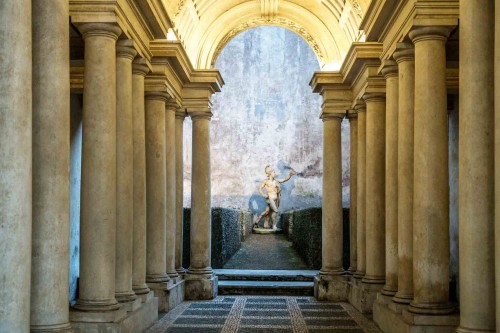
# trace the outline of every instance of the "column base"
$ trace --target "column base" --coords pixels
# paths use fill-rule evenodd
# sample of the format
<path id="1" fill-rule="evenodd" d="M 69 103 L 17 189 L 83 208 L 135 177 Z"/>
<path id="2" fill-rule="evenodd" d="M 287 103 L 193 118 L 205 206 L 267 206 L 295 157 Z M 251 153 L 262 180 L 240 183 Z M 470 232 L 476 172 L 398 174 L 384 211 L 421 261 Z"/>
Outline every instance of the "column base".
<path id="1" fill-rule="evenodd" d="M 320 274 L 314 277 L 314 295 L 317 300 L 324 301 L 331 301 L 338 302 L 347 301 L 348 297 L 348 277 L 341 275 L 322 275 Z"/>
<path id="2" fill-rule="evenodd" d="M 138 309 L 128 313 L 123 309 L 119 309 L 123 315 L 122 317 L 116 316 L 112 318 L 109 316 L 105 318 L 99 315 L 103 313 L 86 313 L 82 311 L 71 310 L 70 313 L 71 325 L 78 331 L 88 333 L 131 333 L 142 332 L 156 323 L 158 319 L 158 315 L 157 311 L 158 307 L 158 299 L 154 297 L 141 305 Z"/>
<path id="3" fill-rule="evenodd" d="M 167 283 L 150 283 L 149 287 L 154 293 L 157 298 L 158 296 L 158 312 L 168 312 L 174 308 L 181 303 L 184 299 L 184 292 L 185 288 L 184 281 L 179 281 L 179 282 L 171 280 Z"/>
<path id="4" fill-rule="evenodd" d="M 53 325 L 47 326 L 48 325 L 39 326 L 35 326 L 31 325 L 30 328 L 30 333 L 78 333 L 71 327 L 70 323 L 66 323 L 66 324 L 57 325 Z"/>
<path id="5" fill-rule="evenodd" d="M 185 276 L 185 300 L 209 300 L 213 299 L 217 296 L 218 292 L 218 277 L 213 274 L 190 274 L 188 272 Z"/>
<path id="6" fill-rule="evenodd" d="M 120 302 L 120 303 L 124 309 L 128 312 L 131 312 L 136 310 L 140 307 L 142 303 L 142 299 L 138 297 L 137 297 L 133 300 L 132 300 L 125 302 Z"/>
<path id="7" fill-rule="evenodd" d="M 148 297 L 146 296 L 151 292 L 147 284 L 145 282 L 144 284 L 135 286 L 133 286 L 133 290 L 136 296 L 139 298 L 143 299 L 143 303 L 144 301 L 144 299 Z"/>
<path id="8" fill-rule="evenodd" d="M 379 294 L 373 306 L 373 317 L 374 321 L 384 333 L 450 333 L 455 332 L 459 322 L 459 314 L 439 316 L 433 315 L 425 315 L 415 314 L 408 311 L 408 306 L 399 304 L 392 302 L 390 298 L 383 295 Z"/>
<path id="9" fill-rule="evenodd" d="M 363 314 L 369 314 L 373 312 L 373 305 L 377 296 L 377 293 L 379 293 L 383 286 L 382 284 L 372 284 L 364 282 L 357 278 L 350 279 L 349 287 L 348 296 L 349 301 L 357 310 Z"/>
<path id="10" fill-rule="evenodd" d="M 145 294 L 141 294 L 137 295 L 138 299 L 141 299 L 142 303 L 146 303 L 147 302 L 153 298 L 155 297 L 154 292 L 152 291 L 148 288 L 149 292 Z"/>

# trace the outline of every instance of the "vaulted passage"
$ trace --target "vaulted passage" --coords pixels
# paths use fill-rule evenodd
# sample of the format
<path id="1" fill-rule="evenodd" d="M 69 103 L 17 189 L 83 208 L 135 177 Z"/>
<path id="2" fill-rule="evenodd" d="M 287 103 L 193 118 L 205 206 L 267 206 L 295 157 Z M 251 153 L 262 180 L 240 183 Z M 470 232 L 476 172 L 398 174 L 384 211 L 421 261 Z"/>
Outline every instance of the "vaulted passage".
<path id="1" fill-rule="evenodd" d="M 51 332 L 143 332 L 157 324 L 159 331 L 183 331 L 201 328 L 223 332 L 266 330 L 302 332 L 328 330 L 461 333 L 499 331 L 500 319 L 500 74 L 500 0 L 147 0 L 2 0 L 0 6 L 0 333 Z M 274 273 L 257 273 L 273 298 L 225 295 L 234 275 L 214 269 L 213 248 L 226 256 L 251 231 L 258 213 L 268 205 L 288 225 L 287 234 L 299 256 L 319 271 L 283 273 L 281 279 L 302 279 L 295 288 L 315 295 L 286 297 L 273 285 Z M 284 29 L 296 38 L 295 47 L 285 42 L 269 43 L 267 32 L 254 39 L 272 44 L 266 56 L 287 66 L 282 72 L 269 62 L 268 79 L 230 82 L 235 71 L 252 72 L 254 45 L 248 46 L 241 62 L 223 57 L 246 34 L 262 29 Z M 256 128 L 264 128 L 264 144 L 268 157 L 238 144 Z M 217 95 L 235 84 L 249 89 L 226 110 Z M 226 177 L 237 182 L 224 182 L 224 168 L 235 170 L 248 166 L 257 170 L 254 176 Z M 314 74 L 295 66 L 295 59 L 315 62 Z M 214 206 L 217 201 L 244 204 L 235 208 Z M 225 223 L 224 214 L 236 214 L 238 223 Z M 230 131 L 232 110 L 240 131 Z M 223 148 L 233 143 L 240 148 L 239 155 Z M 267 102 L 255 103 L 260 87 Z M 310 86 L 293 91 L 297 80 Z M 237 109 L 244 108 L 247 119 L 238 118 Z M 224 193 L 240 197 L 231 202 Z M 292 206 L 310 200 L 308 207 Z M 286 155 L 272 160 L 278 150 Z M 254 192 L 260 185 L 268 194 Z M 246 193 L 238 184 L 249 184 Z"/>

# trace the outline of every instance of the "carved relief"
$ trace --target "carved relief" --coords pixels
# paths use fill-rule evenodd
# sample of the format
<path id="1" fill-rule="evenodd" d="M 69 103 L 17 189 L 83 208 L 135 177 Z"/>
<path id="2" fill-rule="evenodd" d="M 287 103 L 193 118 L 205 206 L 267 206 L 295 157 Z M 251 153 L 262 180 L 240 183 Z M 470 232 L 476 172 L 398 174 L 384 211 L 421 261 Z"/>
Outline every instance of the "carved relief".
<path id="1" fill-rule="evenodd" d="M 347 0 L 351 5 L 353 9 L 354 12 L 359 19 L 362 19 L 363 15 L 363 13 L 358 1 L 356 0 Z"/>
<path id="2" fill-rule="evenodd" d="M 183 9 L 186 2 L 186 0 L 179 0 L 178 2 L 177 9 L 173 17 L 173 20 L 177 20 L 176 19 L 180 14 L 182 10 Z"/>
<path id="3" fill-rule="evenodd" d="M 266 25 L 272 25 L 286 28 L 293 31 L 302 37 L 311 47 L 317 56 L 321 66 L 323 66 L 325 62 L 324 56 L 319 46 L 310 33 L 304 28 L 298 24 L 288 19 L 280 17 L 272 18 L 261 18 L 253 19 L 234 28 L 221 40 L 215 52 L 211 65 L 214 66 L 217 59 L 223 49 L 228 43 L 233 38 L 242 31 L 259 26 Z"/>

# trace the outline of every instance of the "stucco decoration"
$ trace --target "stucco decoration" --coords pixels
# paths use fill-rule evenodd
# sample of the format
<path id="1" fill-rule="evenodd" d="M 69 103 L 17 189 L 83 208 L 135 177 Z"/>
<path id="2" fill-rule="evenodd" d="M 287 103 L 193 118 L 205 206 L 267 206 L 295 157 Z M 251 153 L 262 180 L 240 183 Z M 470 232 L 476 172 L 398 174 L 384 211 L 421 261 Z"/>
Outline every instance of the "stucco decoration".
<path id="1" fill-rule="evenodd" d="M 325 63 L 325 58 L 318 44 L 312 35 L 304 28 L 298 24 L 292 21 L 282 17 L 270 18 L 260 17 L 244 23 L 231 30 L 222 40 L 216 50 L 212 62 L 212 66 L 214 66 L 221 52 L 231 39 L 243 31 L 259 26 L 266 26 L 266 25 L 282 27 L 290 30 L 301 36 L 310 46 L 316 55 L 320 64 L 320 67 L 323 67 Z"/>

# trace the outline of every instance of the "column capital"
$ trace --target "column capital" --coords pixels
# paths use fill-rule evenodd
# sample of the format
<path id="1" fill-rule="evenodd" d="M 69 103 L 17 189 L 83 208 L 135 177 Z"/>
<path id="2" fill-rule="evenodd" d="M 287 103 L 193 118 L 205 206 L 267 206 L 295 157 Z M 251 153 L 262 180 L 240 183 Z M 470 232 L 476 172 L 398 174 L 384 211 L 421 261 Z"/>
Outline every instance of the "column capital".
<path id="1" fill-rule="evenodd" d="M 179 106 L 176 111 L 176 119 L 180 119 L 184 120 L 188 115 L 184 108 L 180 106 Z"/>
<path id="2" fill-rule="evenodd" d="M 148 67 L 144 58 L 138 58 L 134 60 L 132 66 L 132 70 L 134 75 L 146 76 L 150 71 L 149 67 Z"/>
<path id="3" fill-rule="evenodd" d="M 127 39 L 121 39 L 123 40 L 118 40 L 116 46 L 116 51 L 117 57 L 129 59 L 131 61 L 133 61 L 135 57 L 136 57 L 138 53 L 137 52 L 134 48 L 134 44 L 133 40 Z"/>
<path id="4" fill-rule="evenodd" d="M 168 112 L 172 112 L 176 113 L 176 112 L 179 107 L 179 106 L 175 100 L 174 98 L 169 98 L 166 103 L 166 111 Z"/>
<path id="5" fill-rule="evenodd" d="M 366 112 L 366 104 L 364 100 L 362 99 L 357 99 L 353 108 L 356 113 L 358 114 L 364 112 Z"/>
<path id="6" fill-rule="evenodd" d="M 190 116 L 193 121 L 198 120 L 205 119 L 210 120 L 213 115 L 211 111 L 210 110 L 208 111 L 188 111 L 188 115 Z"/>
<path id="7" fill-rule="evenodd" d="M 91 36 L 99 36 L 111 38 L 117 40 L 120 35 L 122 31 L 118 25 L 114 23 L 78 23 L 77 26 L 78 30 L 81 32 L 84 39 Z"/>
<path id="8" fill-rule="evenodd" d="M 358 111 L 356 110 L 349 110 L 347 115 L 347 119 L 348 118 L 350 122 L 355 121 L 357 121 L 358 117 Z"/>
<path id="9" fill-rule="evenodd" d="M 326 112 L 328 113 L 323 112 L 320 117 L 323 121 L 324 122 L 325 122 L 333 120 L 342 121 L 345 117 L 345 113 L 337 112 Z"/>
<path id="10" fill-rule="evenodd" d="M 390 60 L 385 60 L 379 69 L 379 72 L 383 75 L 386 80 L 392 77 L 398 77 L 398 66 L 396 62 L 397 61 L 392 60 L 388 59 Z"/>
<path id="11" fill-rule="evenodd" d="M 451 29 L 450 27 L 442 26 L 422 26 L 415 28 L 409 32 L 409 36 L 413 43 L 415 44 L 421 41 L 431 40 L 435 40 L 446 41 L 449 36 Z"/>
<path id="12" fill-rule="evenodd" d="M 371 102 L 383 102 L 387 99 L 386 98 L 385 94 L 381 93 L 365 93 L 363 96 L 363 98 L 366 103 Z"/>
<path id="13" fill-rule="evenodd" d="M 410 43 L 397 43 L 396 47 L 396 51 L 392 54 L 394 58 L 398 64 L 405 61 L 414 61 L 415 54 L 414 45 Z"/>
<path id="14" fill-rule="evenodd" d="M 170 97 L 168 93 L 163 91 L 147 91 L 145 94 L 145 99 L 148 100 L 160 100 L 166 102 L 167 102 Z"/>

